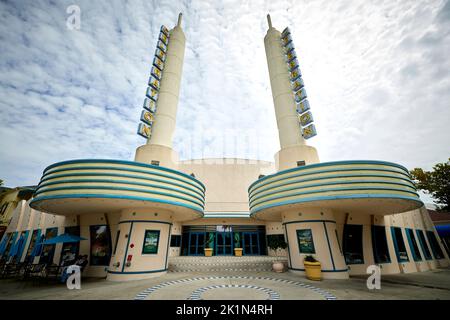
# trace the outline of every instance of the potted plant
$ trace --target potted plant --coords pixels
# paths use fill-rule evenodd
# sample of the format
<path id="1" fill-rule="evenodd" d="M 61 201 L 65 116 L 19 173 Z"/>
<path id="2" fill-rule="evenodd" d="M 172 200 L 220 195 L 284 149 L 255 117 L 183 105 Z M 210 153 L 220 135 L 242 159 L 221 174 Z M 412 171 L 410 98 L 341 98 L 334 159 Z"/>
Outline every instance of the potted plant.
<path id="1" fill-rule="evenodd" d="M 284 272 L 285 266 L 283 262 L 278 260 L 278 255 L 279 251 L 287 248 L 287 244 L 282 237 L 269 237 L 268 240 L 268 246 L 270 249 L 275 251 L 275 255 L 277 258 L 277 260 L 273 261 L 273 263 L 272 267 L 275 272 Z"/>
<path id="2" fill-rule="evenodd" d="M 236 232 L 234 235 L 234 250 L 235 256 L 242 256 L 243 249 L 241 247 L 240 238 L 240 234 Z"/>
<path id="3" fill-rule="evenodd" d="M 306 276 L 308 279 L 317 281 L 321 280 L 321 263 L 315 259 L 312 255 L 306 255 L 304 259 L 304 264 Z"/>
<path id="4" fill-rule="evenodd" d="M 204 250 L 205 256 L 210 257 L 213 255 L 214 236 L 214 234 L 213 233 L 209 233 L 209 235 L 207 241 L 206 240 Z"/>

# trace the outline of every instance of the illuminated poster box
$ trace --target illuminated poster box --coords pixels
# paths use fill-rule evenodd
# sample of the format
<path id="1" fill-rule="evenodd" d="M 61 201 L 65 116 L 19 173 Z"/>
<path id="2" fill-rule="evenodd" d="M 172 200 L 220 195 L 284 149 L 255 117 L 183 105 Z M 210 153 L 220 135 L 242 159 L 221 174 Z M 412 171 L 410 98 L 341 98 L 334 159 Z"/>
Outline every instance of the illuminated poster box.
<path id="1" fill-rule="evenodd" d="M 161 40 L 166 46 L 168 43 L 168 37 L 162 32 L 160 32 L 159 36 L 159 40 Z"/>
<path id="2" fill-rule="evenodd" d="M 312 114 L 309 110 L 308 112 L 304 113 L 299 117 L 300 123 L 303 127 L 304 127 L 313 122 L 313 119 Z"/>
<path id="3" fill-rule="evenodd" d="M 160 40 L 157 43 L 157 48 L 161 49 L 165 54 L 167 51 L 167 45 L 165 44 Z"/>
<path id="4" fill-rule="evenodd" d="M 304 87 L 304 83 L 302 78 L 299 77 L 299 78 L 291 83 L 292 87 L 294 91 L 297 91 Z"/>
<path id="5" fill-rule="evenodd" d="M 302 134 L 305 139 L 308 139 L 316 135 L 317 135 L 316 129 L 314 125 L 315 124 L 310 124 L 309 126 L 302 128 Z"/>
<path id="6" fill-rule="evenodd" d="M 294 97 L 296 102 L 299 103 L 304 99 L 307 97 L 306 91 L 305 88 L 303 88 L 298 91 L 294 93 Z"/>
<path id="7" fill-rule="evenodd" d="M 290 80 L 293 81 L 297 80 L 302 75 L 300 70 L 298 67 L 296 68 L 292 70 L 291 69 L 290 76 Z"/>
<path id="8" fill-rule="evenodd" d="M 170 32 L 168 28 L 163 25 L 162 24 L 160 31 L 166 35 L 168 38 L 170 33 Z"/>
<path id="9" fill-rule="evenodd" d="M 164 67 L 164 62 L 156 56 L 155 56 L 153 61 L 153 65 L 157 67 L 158 69 L 162 71 Z"/>
<path id="10" fill-rule="evenodd" d="M 296 58 L 296 54 L 295 50 L 293 50 L 289 52 L 286 55 L 286 62 L 288 62 L 288 63 L 294 59 Z"/>
<path id="11" fill-rule="evenodd" d="M 160 88 L 160 82 L 157 78 L 152 75 L 153 76 L 150 76 L 148 84 L 150 86 L 156 90 L 159 90 Z"/>
<path id="12" fill-rule="evenodd" d="M 158 58 L 164 62 L 165 62 L 166 56 L 166 55 L 161 49 L 157 48 L 155 52 L 155 54 Z"/>
<path id="13" fill-rule="evenodd" d="M 281 32 L 282 37 L 288 34 L 290 34 L 290 30 L 287 26 L 282 32 L 282 34 Z"/>
<path id="14" fill-rule="evenodd" d="M 143 137 L 148 139 L 151 135 L 151 128 L 148 126 L 142 123 L 140 123 L 138 127 L 138 131 L 137 133 Z"/>
<path id="15" fill-rule="evenodd" d="M 146 96 L 156 102 L 158 98 L 158 91 L 157 91 L 154 89 L 150 87 L 148 87 L 146 92 Z"/>
<path id="16" fill-rule="evenodd" d="M 304 99 L 304 100 L 297 104 L 297 113 L 300 114 L 301 114 L 309 110 L 310 110 L 310 105 L 308 100 L 306 99 Z"/>
<path id="17" fill-rule="evenodd" d="M 285 47 L 284 45 L 284 50 L 286 54 L 287 54 L 296 48 L 294 47 L 293 43 L 294 42 L 292 42 L 288 43 Z"/>
<path id="18" fill-rule="evenodd" d="M 141 116 L 140 120 L 145 123 L 149 125 L 150 126 L 152 125 L 154 121 L 154 117 L 152 113 L 146 110 L 143 110 L 141 114 Z"/>
<path id="19" fill-rule="evenodd" d="M 297 58 L 295 58 L 288 63 L 289 69 L 290 71 L 294 70 L 299 67 L 299 64 Z"/>
<path id="20" fill-rule="evenodd" d="M 160 80 L 162 76 L 162 72 L 157 68 L 154 66 L 152 66 L 151 71 L 151 75 L 155 77 L 159 80 Z"/>
<path id="21" fill-rule="evenodd" d="M 148 98 L 146 98 L 144 99 L 143 108 L 145 109 L 151 112 L 151 113 L 155 113 L 156 111 L 156 102 Z"/>

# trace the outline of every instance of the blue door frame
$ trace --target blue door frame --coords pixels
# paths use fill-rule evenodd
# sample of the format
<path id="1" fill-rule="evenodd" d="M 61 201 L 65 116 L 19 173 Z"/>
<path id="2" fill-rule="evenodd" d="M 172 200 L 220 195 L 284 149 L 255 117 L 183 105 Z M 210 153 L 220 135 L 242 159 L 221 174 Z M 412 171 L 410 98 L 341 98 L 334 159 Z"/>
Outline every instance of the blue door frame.
<path id="1" fill-rule="evenodd" d="M 188 251 L 188 255 L 204 255 L 204 244 L 206 237 L 206 233 L 204 232 L 190 232 L 189 235 Z M 203 235 L 203 245 L 200 249 L 199 246 L 199 236 L 202 235 Z M 191 252 L 191 246 L 194 246 L 194 241 L 195 243 L 195 252 Z"/>
<path id="2" fill-rule="evenodd" d="M 232 232 L 216 232 L 215 235 L 215 251 L 216 255 L 233 255 L 234 251 L 234 233 Z M 218 247 L 222 246 L 224 252 L 226 250 L 229 245 L 230 247 L 230 252 L 226 253 L 219 253 Z M 227 244 L 227 240 L 229 240 L 229 244 Z M 219 241 L 220 236 L 222 241 Z"/>
<path id="3" fill-rule="evenodd" d="M 260 246 L 259 237 L 259 233 L 257 232 L 243 232 L 242 235 L 243 246 L 244 250 L 243 254 L 246 255 L 260 255 L 261 250 Z M 246 235 L 247 235 L 249 239 L 249 243 L 246 243 Z M 246 247 L 247 246 L 249 246 L 250 252 L 247 252 Z M 255 253 L 253 249 L 256 245 L 256 251 Z M 256 240 L 254 237 L 256 234 Z M 255 242 L 257 243 L 255 245 L 254 241 Z"/>

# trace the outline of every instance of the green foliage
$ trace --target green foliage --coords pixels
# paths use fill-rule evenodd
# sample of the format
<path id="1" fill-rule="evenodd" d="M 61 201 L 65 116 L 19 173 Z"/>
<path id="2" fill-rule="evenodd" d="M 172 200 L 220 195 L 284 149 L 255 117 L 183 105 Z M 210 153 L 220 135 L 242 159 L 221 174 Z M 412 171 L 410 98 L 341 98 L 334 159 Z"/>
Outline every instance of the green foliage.
<path id="1" fill-rule="evenodd" d="M 4 185 L 3 184 L 3 180 L 1 178 L 0 180 L 0 186 Z"/>
<path id="2" fill-rule="evenodd" d="M 267 244 L 269 248 L 276 251 L 279 249 L 286 249 L 287 247 L 287 243 L 282 238 L 278 237 L 272 237 L 268 238 L 268 244 Z"/>
<path id="3" fill-rule="evenodd" d="M 439 207 L 439 210 L 446 211 L 450 211 L 450 157 L 447 162 L 443 163 L 439 163 L 435 165 L 431 171 L 425 171 L 420 168 L 416 168 L 410 171 L 411 174 L 417 189 L 426 191 L 428 193 L 435 199 Z"/>
<path id="4" fill-rule="evenodd" d="M 319 262 L 314 258 L 315 257 L 311 255 L 307 255 L 306 257 L 305 255 L 304 261 L 309 262 Z"/>

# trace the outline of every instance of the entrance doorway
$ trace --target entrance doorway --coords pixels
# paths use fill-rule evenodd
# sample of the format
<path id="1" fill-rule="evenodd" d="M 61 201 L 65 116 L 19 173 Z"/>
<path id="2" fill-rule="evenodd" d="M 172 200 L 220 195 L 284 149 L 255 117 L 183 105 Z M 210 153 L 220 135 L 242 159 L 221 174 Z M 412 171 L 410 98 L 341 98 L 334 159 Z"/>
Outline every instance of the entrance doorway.
<path id="1" fill-rule="evenodd" d="M 191 255 L 204 255 L 204 253 L 205 233 L 191 232 L 189 235 L 188 254 Z"/>
<path id="2" fill-rule="evenodd" d="M 243 237 L 243 251 L 244 255 L 260 255 L 259 237 L 259 233 L 257 232 L 244 232 L 242 233 Z"/>
<path id="3" fill-rule="evenodd" d="M 219 255 L 233 255 L 233 236 L 232 238 L 233 233 L 231 232 L 217 232 L 216 235 L 216 254 Z"/>

